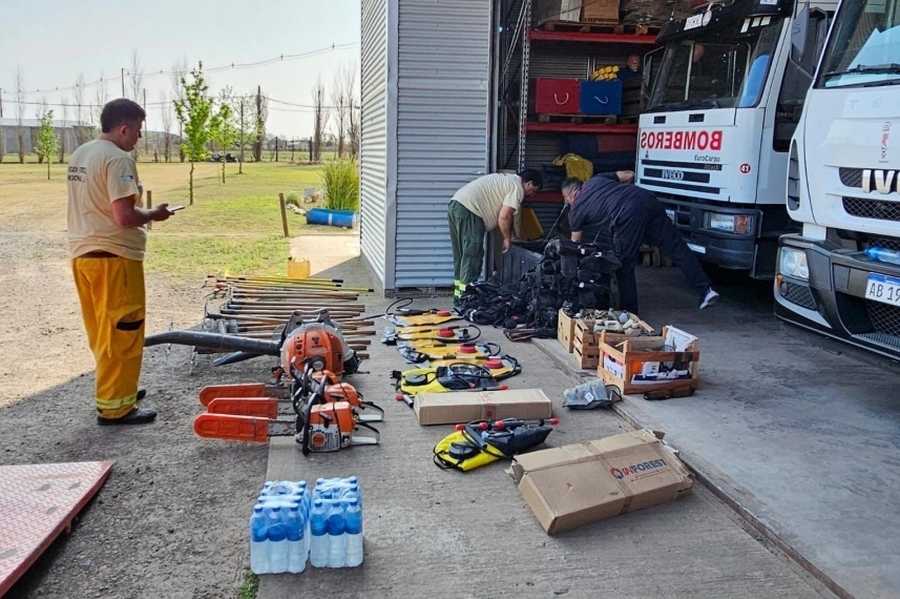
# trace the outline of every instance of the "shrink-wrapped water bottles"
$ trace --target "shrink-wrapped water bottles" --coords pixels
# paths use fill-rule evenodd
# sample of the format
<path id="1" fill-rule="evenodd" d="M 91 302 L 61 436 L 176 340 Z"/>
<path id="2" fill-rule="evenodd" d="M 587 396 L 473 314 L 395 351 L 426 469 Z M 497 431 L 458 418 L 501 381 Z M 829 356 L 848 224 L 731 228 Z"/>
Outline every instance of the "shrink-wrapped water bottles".
<path id="1" fill-rule="evenodd" d="M 317 479 L 314 489 L 310 490 L 306 482 L 274 481 L 266 482 L 259 496 L 249 522 L 249 531 L 251 555 L 251 570 L 256 574 L 289 572 L 302 573 L 308 563 L 314 567 L 353 567 L 361 565 L 363 560 L 363 538 L 362 493 L 357 476 L 346 478 Z"/>

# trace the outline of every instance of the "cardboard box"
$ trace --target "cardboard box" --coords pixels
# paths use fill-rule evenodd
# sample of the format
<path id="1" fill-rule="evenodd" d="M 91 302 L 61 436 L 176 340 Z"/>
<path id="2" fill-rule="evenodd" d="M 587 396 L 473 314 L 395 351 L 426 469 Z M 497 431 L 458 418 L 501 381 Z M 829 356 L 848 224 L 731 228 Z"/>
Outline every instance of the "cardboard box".
<path id="1" fill-rule="evenodd" d="M 578 22 L 580 19 L 583 0 L 533 0 L 532 9 L 534 25 L 542 25 L 547 22 Z"/>
<path id="2" fill-rule="evenodd" d="M 665 326 L 660 336 L 625 337 L 604 331 L 600 333 L 599 347 L 600 357 L 597 374 L 605 383 L 616 385 L 623 394 L 640 393 L 659 390 L 673 390 L 689 386 L 695 390 L 699 384 L 699 338 L 673 327 Z M 671 372 L 665 373 L 662 366 L 670 365 Z"/>
<path id="3" fill-rule="evenodd" d="M 521 494 L 546 532 L 553 534 L 607 518 L 665 503 L 682 495 L 692 487 L 692 481 L 686 467 L 657 437 L 644 430 L 617 435 L 594 441 L 521 454 L 515 457 L 508 472 L 517 483 Z"/>
<path id="4" fill-rule="evenodd" d="M 619 0 L 583 0 L 582 7 L 582 22 L 590 22 L 600 24 L 607 24 L 614 25 L 619 23 Z"/>
<path id="5" fill-rule="evenodd" d="M 560 308 L 558 315 L 558 323 L 557 336 L 558 340 L 568 353 L 572 353 L 573 349 L 574 335 L 575 319 L 566 315 L 564 311 Z"/>
<path id="6" fill-rule="evenodd" d="M 541 389 L 468 392 L 422 393 L 414 396 L 414 409 L 420 425 L 457 424 L 483 419 L 519 418 L 523 419 L 538 418 L 550 418 L 552 414 L 552 405 L 550 400 Z"/>

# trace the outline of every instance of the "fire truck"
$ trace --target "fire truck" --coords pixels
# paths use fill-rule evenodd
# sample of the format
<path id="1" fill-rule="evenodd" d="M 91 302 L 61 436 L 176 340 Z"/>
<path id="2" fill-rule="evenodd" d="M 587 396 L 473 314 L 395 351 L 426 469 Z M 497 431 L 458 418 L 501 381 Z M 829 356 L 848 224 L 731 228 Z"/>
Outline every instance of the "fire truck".
<path id="1" fill-rule="evenodd" d="M 791 146 L 787 192 L 787 211 L 802 229 L 802 233 L 782 236 L 775 285 L 775 311 L 777 318 L 895 359 L 900 359 L 900 0 L 844 0 L 838 10 Z"/>
<path id="2" fill-rule="evenodd" d="M 729 2 L 694 1 L 692 17 L 666 23 L 656 41 L 663 46 L 647 57 L 645 64 L 655 82 L 639 121 L 637 184 L 655 193 L 688 244 L 701 260 L 729 269 L 746 270 L 754 278 L 773 279 L 780 235 L 798 229 L 785 208 L 785 188 L 791 139 L 801 117 L 801 111 L 837 2 L 812 2 L 799 9 L 793 0 L 744 0 Z M 799 50 L 791 42 L 802 33 L 803 40 Z"/>

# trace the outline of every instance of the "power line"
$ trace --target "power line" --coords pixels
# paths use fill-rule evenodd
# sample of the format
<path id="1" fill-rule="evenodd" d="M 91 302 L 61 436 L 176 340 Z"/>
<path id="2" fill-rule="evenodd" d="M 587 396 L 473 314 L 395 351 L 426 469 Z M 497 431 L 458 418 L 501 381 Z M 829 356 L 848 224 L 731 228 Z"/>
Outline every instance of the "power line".
<path id="1" fill-rule="evenodd" d="M 334 44 L 310 51 L 296 54 L 281 55 L 260 61 L 247 63 L 235 63 L 214 67 L 203 68 L 203 73 L 216 72 L 228 70 L 257 68 L 281 62 L 307 58 L 352 47 L 358 46 L 360 42 L 350 42 L 341 44 Z M 67 91 L 76 89 L 76 85 L 26 91 L 20 92 L 24 95 Z M 172 71 L 160 70 L 150 72 L 144 71 L 143 78 L 150 78 L 175 74 L 182 71 Z M 101 77 L 100 79 L 82 84 L 85 88 L 105 82 L 118 81 L 120 77 Z M 130 76 L 130 72 L 126 70 L 124 74 Z"/>

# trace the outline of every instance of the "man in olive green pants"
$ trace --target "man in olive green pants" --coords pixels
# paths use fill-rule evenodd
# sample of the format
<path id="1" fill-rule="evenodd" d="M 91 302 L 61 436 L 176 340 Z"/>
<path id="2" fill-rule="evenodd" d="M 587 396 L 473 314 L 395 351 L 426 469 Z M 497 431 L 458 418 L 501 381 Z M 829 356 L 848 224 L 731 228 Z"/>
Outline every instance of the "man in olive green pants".
<path id="1" fill-rule="evenodd" d="M 511 246 L 514 217 L 521 205 L 523 199 L 540 189 L 542 182 L 541 174 L 529 168 L 517 174 L 489 174 L 474 180 L 457 191 L 448 207 L 448 218 L 454 266 L 454 299 L 461 297 L 467 285 L 476 281 L 483 270 L 485 233 L 498 228 L 503 236 L 503 253 L 507 252 Z"/>

